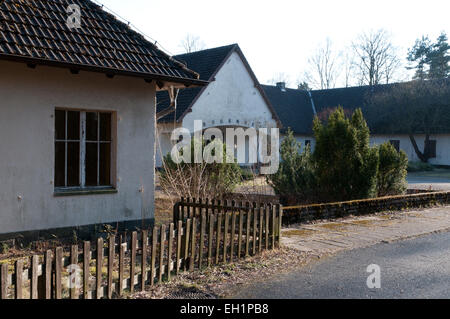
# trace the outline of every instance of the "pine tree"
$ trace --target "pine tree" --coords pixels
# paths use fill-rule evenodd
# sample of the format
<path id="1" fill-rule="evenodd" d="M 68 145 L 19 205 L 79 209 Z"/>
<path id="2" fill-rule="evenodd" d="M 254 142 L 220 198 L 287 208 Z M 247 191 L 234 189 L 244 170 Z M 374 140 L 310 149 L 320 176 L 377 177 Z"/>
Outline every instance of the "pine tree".
<path id="1" fill-rule="evenodd" d="M 450 47 L 448 43 L 447 35 L 443 32 L 438 38 L 436 43 L 432 47 L 431 51 L 429 55 L 430 62 L 429 79 L 436 79 L 445 78 L 450 76 L 450 57 L 449 53 Z"/>
<path id="2" fill-rule="evenodd" d="M 414 74 L 414 79 L 426 79 L 428 71 L 426 67 L 429 63 L 429 55 L 431 46 L 431 42 L 428 37 L 421 36 L 423 37 L 417 40 L 414 46 L 409 50 L 407 60 L 412 63 L 415 63 L 415 66 L 407 68 L 410 69 L 415 69 L 416 71 L 415 76 Z"/>
<path id="3" fill-rule="evenodd" d="M 410 69 L 415 69 L 416 71 L 414 78 L 422 80 L 429 79 L 438 79 L 450 77 L 450 57 L 449 53 L 450 47 L 448 43 L 448 39 L 446 33 L 442 32 L 435 43 L 431 43 L 430 39 L 424 36 L 416 41 L 415 45 L 409 51 L 407 59 L 410 63 L 416 64 L 412 67 L 407 68 Z"/>

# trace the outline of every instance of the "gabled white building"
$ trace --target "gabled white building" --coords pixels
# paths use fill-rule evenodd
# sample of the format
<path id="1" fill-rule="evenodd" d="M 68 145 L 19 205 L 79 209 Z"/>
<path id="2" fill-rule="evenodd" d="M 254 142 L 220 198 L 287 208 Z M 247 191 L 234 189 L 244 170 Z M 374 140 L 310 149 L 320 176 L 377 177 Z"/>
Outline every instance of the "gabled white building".
<path id="1" fill-rule="evenodd" d="M 170 140 L 172 131 L 176 128 L 183 127 L 194 133 L 194 121 L 198 120 L 202 122 L 203 130 L 210 128 L 219 128 L 224 130 L 228 127 L 257 128 L 272 128 L 281 127 L 281 122 L 238 45 L 231 45 L 177 56 L 173 58 L 185 63 L 187 67 L 199 73 L 202 80 L 209 81 L 209 85 L 202 88 L 183 89 L 178 96 L 176 110 L 158 120 L 157 162 L 157 167 L 162 167 L 162 157 L 169 153 L 175 143 Z M 165 91 L 157 94 L 158 112 L 169 107 L 169 96 Z"/>

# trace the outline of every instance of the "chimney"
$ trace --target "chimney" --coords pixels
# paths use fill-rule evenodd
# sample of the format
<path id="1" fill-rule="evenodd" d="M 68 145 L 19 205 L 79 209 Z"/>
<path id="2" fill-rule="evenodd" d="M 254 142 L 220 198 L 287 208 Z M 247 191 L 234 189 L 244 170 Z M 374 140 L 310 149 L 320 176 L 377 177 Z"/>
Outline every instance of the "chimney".
<path id="1" fill-rule="evenodd" d="M 276 87 L 280 89 L 283 92 L 287 91 L 286 90 L 286 83 L 284 82 L 277 82 L 276 85 Z"/>

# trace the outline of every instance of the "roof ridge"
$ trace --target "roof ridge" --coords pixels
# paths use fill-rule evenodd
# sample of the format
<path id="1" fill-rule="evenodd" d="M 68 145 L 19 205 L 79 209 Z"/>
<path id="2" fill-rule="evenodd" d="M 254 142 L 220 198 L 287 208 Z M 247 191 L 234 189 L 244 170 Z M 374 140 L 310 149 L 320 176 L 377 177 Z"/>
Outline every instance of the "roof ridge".
<path id="1" fill-rule="evenodd" d="M 175 55 L 173 56 L 176 57 L 182 56 L 193 55 L 198 53 L 202 53 L 214 50 L 224 49 L 225 48 L 230 47 L 230 49 L 235 47 L 239 47 L 240 46 L 236 43 L 233 44 L 227 45 L 226 45 L 218 47 L 210 48 L 196 51 L 187 53 L 183 53 Z"/>

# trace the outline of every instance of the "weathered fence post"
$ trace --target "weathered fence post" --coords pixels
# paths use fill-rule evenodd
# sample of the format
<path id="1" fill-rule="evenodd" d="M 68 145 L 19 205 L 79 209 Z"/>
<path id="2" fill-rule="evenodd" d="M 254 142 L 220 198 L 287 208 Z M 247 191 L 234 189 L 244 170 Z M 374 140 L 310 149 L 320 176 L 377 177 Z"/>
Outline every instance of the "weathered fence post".
<path id="1" fill-rule="evenodd" d="M 191 255 L 189 265 L 189 271 L 193 271 L 195 266 L 196 252 L 196 246 L 197 226 L 197 219 L 196 217 L 193 217 L 192 222 L 192 229 L 191 234 L 192 232 L 191 245 Z M 194 215 L 195 216 L 195 212 Z"/>
<path id="2" fill-rule="evenodd" d="M 19 300 L 19 299 L 23 299 L 23 261 L 24 260 L 20 259 L 16 261 L 15 266 L 15 272 L 16 276 L 15 285 L 15 298 Z"/>
<path id="3" fill-rule="evenodd" d="M 250 204 L 248 201 L 246 204 L 246 211 L 247 215 L 246 224 L 246 236 L 245 253 L 245 257 L 248 257 L 249 255 L 250 243 L 251 217 L 251 213 Z"/>
<path id="4" fill-rule="evenodd" d="M 112 299 L 113 293 L 114 292 L 113 287 L 113 275 L 114 269 L 115 249 L 115 241 L 116 237 L 114 235 L 110 235 L 109 240 L 108 249 L 108 270 L 107 274 L 108 278 L 108 299 Z"/>
<path id="5" fill-rule="evenodd" d="M 253 211 L 252 209 L 253 217 L 253 231 L 252 250 L 252 254 L 255 255 L 256 255 L 256 251 L 257 245 L 256 247 L 257 241 L 256 243 L 257 237 L 257 227 L 258 215 L 257 204 L 255 201 L 253 204 Z"/>
<path id="6" fill-rule="evenodd" d="M 283 209 L 282 205 L 278 205 L 279 218 L 278 223 L 278 246 L 279 248 L 281 244 L 282 228 L 283 210 Z"/>
<path id="7" fill-rule="evenodd" d="M 63 259 L 62 261 L 63 255 L 63 248 L 59 247 L 55 249 L 55 299 L 61 299 L 62 297 L 62 277 Z"/>
<path id="8" fill-rule="evenodd" d="M 223 262 L 226 263 L 227 263 L 228 259 L 227 257 L 228 243 L 228 237 L 229 219 L 229 214 L 226 210 L 224 213 L 224 219 L 225 217 L 224 224 L 223 245 Z"/>
<path id="9" fill-rule="evenodd" d="M 183 271 L 184 271 L 188 270 L 189 254 L 190 231 L 191 223 L 191 219 L 187 219 L 185 229 L 183 244 Z"/>
<path id="10" fill-rule="evenodd" d="M 201 217 L 200 234 L 199 253 L 199 269 L 201 270 L 203 265 L 204 245 L 205 240 L 206 222 L 207 220 L 205 215 L 203 211 L 201 211 Z"/>
<path id="11" fill-rule="evenodd" d="M 231 240 L 230 247 L 231 245 L 230 252 L 230 262 L 233 262 L 234 258 L 235 246 L 236 225 L 236 218 L 235 203 L 233 200 L 232 205 L 232 217 L 231 236 Z"/>
<path id="12" fill-rule="evenodd" d="M 156 257 L 158 238 L 158 227 L 154 225 L 152 233 L 152 243 L 151 262 L 150 281 L 150 286 L 153 286 L 155 282 L 156 274 Z"/>
<path id="13" fill-rule="evenodd" d="M 218 215 L 216 235 L 216 249 L 215 264 L 219 264 L 220 249 L 221 237 L 222 220 L 223 216 L 222 213 L 219 213 Z"/>
<path id="14" fill-rule="evenodd" d="M 145 291 L 145 287 L 147 278 L 147 259 L 148 239 L 148 231 L 146 230 L 142 230 L 142 250 L 141 271 L 141 291 Z"/>
<path id="15" fill-rule="evenodd" d="M 91 244 L 89 241 L 85 241 L 83 245 L 83 298 L 86 299 L 90 299 L 90 264 L 91 258 L 90 256 Z"/>
<path id="16" fill-rule="evenodd" d="M 0 266 L 0 299 L 7 299 L 8 291 L 8 264 L 6 263 L 2 263 Z"/>
<path id="17" fill-rule="evenodd" d="M 73 299 L 78 299 L 78 295 L 77 280 L 76 276 L 78 275 L 77 270 L 74 266 L 78 266 L 78 247 L 77 245 L 73 245 L 71 246 L 70 259 L 70 264 L 71 266 L 70 271 L 73 273 L 69 273 L 70 278 L 71 282 L 70 281 L 71 286 L 69 287 L 70 289 L 70 298 Z"/>
<path id="18" fill-rule="evenodd" d="M 38 299 L 38 270 L 39 260 L 39 256 L 35 255 L 31 257 L 31 282 L 30 291 L 31 299 Z"/>
<path id="19" fill-rule="evenodd" d="M 102 285 L 103 275 L 103 238 L 98 238 L 97 242 L 97 246 L 96 269 L 96 297 L 97 299 L 101 299 L 103 295 Z"/>
<path id="20" fill-rule="evenodd" d="M 177 240 L 176 263 L 176 275 L 178 275 L 180 270 L 181 264 L 182 242 L 183 224 L 181 220 L 179 220 L 177 226 Z"/>
<path id="21" fill-rule="evenodd" d="M 48 250 L 47 250 L 44 257 L 44 263 L 42 266 L 42 274 L 41 278 L 42 278 L 41 286 L 39 290 L 39 299 L 46 299 L 48 300 L 52 298 L 52 266 L 53 262 L 52 257 L 52 251 Z"/>
<path id="22" fill-rule="evenodd" d="M 207 264 L 209 268 L 210 266 L 211 268 L 213 255 L 212 256 L 213 250 L 214 229 L 215 223 L 215 218 L 213 214 L 210 214 L 209 217 L 209 225 L 208 244 L 208 260 Z"/>
<path id="23" fill-rule="evenodd" d="M 125 243 L 121 243 L 119 247 L 120 248 L 119 253 L 119 287 L 118 292 L 119 296 L 122 296 L 123 295 L 124 287 L 124 268 L 125 264 L 124 261 L 125 257 L 125 253 L 127 246 L 127 244 Z"/>
<path id="24" fill-rule="evenodd" d="M 244 220 L 243 205 L 241 201 L 239 208 L 239 225 L 238 244 L 238 250 L 237 255 L 238 259 L 240 259 L 242 255 L 242 248 L 243 226 Z"/>
<path id="25" fill-rule="evenodd" d="M 133 293 L 135 288 L 135 283 L 136 267 L 136 263 L 137 243 L 137 233 L 138 232 L 134 231 L 131 236 L 131 246 L 130 267 L 130 292 Z"/>
<path id="26" fill-rule="evenodd" d="M 166 226 L 164 225 L 162 225 L 160 229 L 160 248 L 159 253 L 160 251 L 159 262 L 159 273 L 158 282 L 161 283 L 163 279 L 164 267 L 164 255 L 166 236 Z"/>

